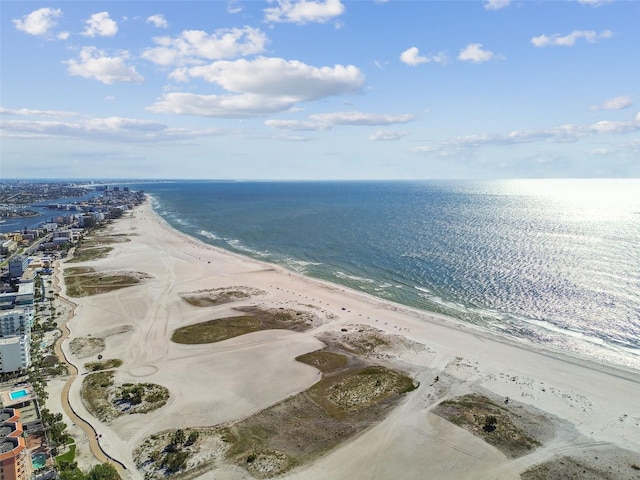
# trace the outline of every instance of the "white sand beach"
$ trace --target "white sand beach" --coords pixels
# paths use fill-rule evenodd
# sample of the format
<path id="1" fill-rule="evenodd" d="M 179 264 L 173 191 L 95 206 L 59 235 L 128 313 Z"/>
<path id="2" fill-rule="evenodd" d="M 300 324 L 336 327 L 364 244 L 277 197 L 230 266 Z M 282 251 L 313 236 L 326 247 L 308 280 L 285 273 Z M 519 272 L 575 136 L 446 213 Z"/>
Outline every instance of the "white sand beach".
<path id="1" fill-rule="evenodd" d="M 126 234 L 129 241 L 115 244 L 108 257 L 84 263 L 61 263 L 62 269 L 88 265 L 100 272 L 140 272 L 149 276 L 137 285 L 97 295 L 71 299 L 78 304 L 74 317 L 68 324 L 72 338 L 93 337 L 106 339 L 102 357 L 123 359 L 123 365 L 116 370 L 116 380 L 121 383 L 152 382 L 169 388 L 170 398 L 166 406 L 145 414 L 122 415 L 107 426 L 93 417 L 82 403 L 80 392 L 85 362 L 97 360 L 96 354 L 84 359 L 73 356 L 67 339 L 62 349 L 81 372 L 70 389 L 70 404 L 101 433 L 100 443 L 104 451 L 127 466 L 125 477 L 138 480 L 145 477 L 136 467 L 132 452 L 150 435 L 174 428 L 212 426 L 245 418 L 311 386 L 321 378 L 319 370 L 295 360 L 296 356 L 325 347 L 318 335 L 349 333 L 367 325 L 397 338 L 394 349 L 374 360 L 410 375 L 418 385 L 381 421 L 308 464 L 297 466 L 278 478 L 297 479 L 468 479 L 517 479 L 528 467 L 566 455 L 573 455 L 604 468 L 623 468 L 616 478 L 635 478 L 629 465 L 640 465 L 640 373 L 591 361 L 504 338 L 460 322 L 400 306 L 211 247 L 170 228 L 147 203 L 108 226 L 109 234 Z M 478 437 L 432 413 L 434 406 L 443 400 L 476 391 L 544 412 L 552 426 L 541 445 L 525 456 L 510 458 Z M 313 328 L 301 333 L 284 330 L 258 331 L 216 343 L 196 345 L 175 344 L 169 339 L 174 329 L 199 322 L 238 314 L 231 309 L 241 305 L 309 310 L 322 320 Z M 203 308 L 190 305 L 179 294 L 232 286 L 250 287 L 264 292 L 235 302 Z M 246 470 L 237 466 L 225 466 L 201 474 L 200 478 L 231 479 L 252 478 Z M 610 452 L 618 448 L 631 452 L 621 463 Z"/>

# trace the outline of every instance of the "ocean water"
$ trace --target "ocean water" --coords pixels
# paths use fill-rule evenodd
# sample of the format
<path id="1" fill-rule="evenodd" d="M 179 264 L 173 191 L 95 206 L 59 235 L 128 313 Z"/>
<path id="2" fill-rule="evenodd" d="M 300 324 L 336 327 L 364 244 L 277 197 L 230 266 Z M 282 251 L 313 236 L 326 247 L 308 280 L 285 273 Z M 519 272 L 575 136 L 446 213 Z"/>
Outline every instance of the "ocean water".
<path id="1" fill-rule="evenodd" d="M 177 229 L 210 244 L 405 305 L 454 317 L 522 340 L 640 370 L 640 180 L 511 180 L 507 181 L 336 182 L 172 182 L 131 185 L 152 195 L 154 209 Z"/>

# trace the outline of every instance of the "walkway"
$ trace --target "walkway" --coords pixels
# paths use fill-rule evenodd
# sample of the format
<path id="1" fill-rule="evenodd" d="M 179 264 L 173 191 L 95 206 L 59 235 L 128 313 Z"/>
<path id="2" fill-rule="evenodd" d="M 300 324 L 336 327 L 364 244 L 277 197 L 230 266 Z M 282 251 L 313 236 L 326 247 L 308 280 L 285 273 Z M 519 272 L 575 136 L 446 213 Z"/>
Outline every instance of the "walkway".
<path id="1" fill-rule="evenodd" d="M 78 415 L 70 403 L 69 394 L 71 386 L 78 376 L 78 370 L 76 366 L 70 362 L 62 349 L 62 344 L 70 336 L 70 331 L 67 326 L 67 322 L 74 318 L 77 305 L 64 297 L 60 295 L 61 289 L 59 285 L 59 262 L 54 271 L 54 290 L 57 294 L 58 299 L 69 306 L 70 310 L 66 322 L 60 328 L 62 334 L 57 340 L 54 346 L 54 350 L 61 363 L 65 365 L 69 373 L 69 377 L 63 388 L 61 401 L 64 412 L 72 422 L 79 426 L 86 432 L 88 439 L 91 452 L 99 462 L 106 463 L 111 463 L 116 469 L 121 478 L 126 478 L 126 468 L 124 464 L 107 454 L 102 448 L 98 440 L 97 433 L 93 425 Z"/>

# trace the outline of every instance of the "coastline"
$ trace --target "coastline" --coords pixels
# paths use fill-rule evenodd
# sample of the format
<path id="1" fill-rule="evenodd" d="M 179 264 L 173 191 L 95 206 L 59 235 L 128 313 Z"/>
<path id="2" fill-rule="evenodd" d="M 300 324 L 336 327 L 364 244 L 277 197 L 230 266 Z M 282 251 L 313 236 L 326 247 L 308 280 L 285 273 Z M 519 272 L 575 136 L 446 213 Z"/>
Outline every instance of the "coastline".
<path id="1" fill-rule="evenodd" d="M 166 406 L 154 412 L 119 417 L 111 425 L 89 420 L 102 435 L 101 448 L 126 465 L 128 478 L 142 478 L 130 454 L 147 436 L 170 428 L 210 426 L 246 417 L 309 387 L 319 379 L 318 370 L 295 361 L 295 357 L 324 347 L 316 335 L 365 325 L 408 340 L 414 347 L 395 352 L 386 361 L 411 375 L 419 385 L 386 419 L 356 437 L 345 442 L 310 465 L 301 466 L 280 478 L 325 478 L 328 471 L 335 478 L 388 478 L 403 472 L 403 478 L 417 478 L 428 469 L 438 478 L 493 478 L 518 478 L 528 463 L 509 459 L 491 446 L 430 412 L 440 400 L 481 389 L 541 410 L 558 421 L 560 434 L 528 460 L 540 463 L 566 448 L 601 449 L 604 444 L 640 452 L 640 408 L 635 400 L 640 386 L 640 372 L 525 344 L 451 319 L 395 304 L 214 247 L 174 229 L 154 212 L 149 201 L 109 227 L 113 234 L 127 235 L 128 242 L 118 244 L 106 258 L 73 265 L 93 267 L 98 271 L 136 271 L 151 276 L 139 285 L 73 301 L 78 304 L 75 318 L 69 322 L 72 338 L 91 336 L 106 339 L 105 358 L 120 358 L 125 362 L 116 375 L 121 382 L 149 381 L 166 386 L 172 394 Z M 278 330 L 256 332 L 215 344 L 181 345 L 170 342 L 171 332 L 177 328 L 231 313 L 232 306 L 256 304 L 291 308 L 303 305 L 314 309 L 327 320 L 321 325 L 304 334 Z M 240 285 L 260 289 L 266 294 L 216 307 L 190 308 L 180 299 L 180 293 Z M 69 395 L 72 406 L 86 419 L 93 418 L 81 402 L 79 382 L 72 383 Z M 217 470 L 215 478 L 250 478 L 236 468 Z M 75 358 L 67 341 L 62 348 L 81 373 L 88 358 Z M 433 385 L 435 377 L 447 378 L 446 384 Z M 213 478 L 211 471 L 200 478 Z"/>

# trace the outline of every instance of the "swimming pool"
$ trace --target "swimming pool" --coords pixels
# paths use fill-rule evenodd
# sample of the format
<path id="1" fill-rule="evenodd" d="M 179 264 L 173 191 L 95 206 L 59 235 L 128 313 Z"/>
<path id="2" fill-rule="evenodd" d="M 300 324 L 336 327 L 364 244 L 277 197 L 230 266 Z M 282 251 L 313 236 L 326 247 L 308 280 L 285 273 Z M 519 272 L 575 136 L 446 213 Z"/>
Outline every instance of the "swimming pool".
<path id="1" fill-rule="evenodd" d="M 32 465 L 34 470 L 37 470 L 44 467 L 46 464 L 46 455 L 43 453 L 36 453 L 32 454 L 31 459 Z"/>
<path id="2" fill-rule="evenodd" d="M 20 389 L 22 390 L 18 390 L 11 392 L 10 392 L 9 396 L 11 400 L 16 400 L 25 397 L 29 395 L 29 392 L 25 389 Z"/>

